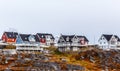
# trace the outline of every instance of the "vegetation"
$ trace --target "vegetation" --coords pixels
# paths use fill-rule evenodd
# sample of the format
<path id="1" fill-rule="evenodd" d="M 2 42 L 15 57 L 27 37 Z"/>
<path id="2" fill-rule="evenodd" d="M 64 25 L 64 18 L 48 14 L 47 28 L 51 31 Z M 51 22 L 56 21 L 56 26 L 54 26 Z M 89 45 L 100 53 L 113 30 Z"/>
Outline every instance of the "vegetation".
<path id="1" fill-rule="evenodd" d="M 54 57 L 53 61 L 60 62 L 61 62 L 62 59 L 66 60 L 68 64 L 71 64 L 80 65 L 84 67 L 86 67 L 86 71 L 90 71 L 88 70 L 95 71 L 101 71 L 103 68 L 105 71 L 105 68 L 107 65 L 109 70 L 114 70 L 112 69 L 116 68 L 116 70 L 120 69 L 120 63 L 114 61 L 120 61 L 119 59 L 115 59 L 118 58 L 120 54 L 119 55 L 119 50 L 118 52 L 116 51 L 106 51 L 94 48 L 95 47 L 89 47 L 91 48 L 85 47 L 87 48 L 81 48 L 79 52 L 71 52 L 69 51 L 64 53 L 60 52 L 56 49 L 53 50 L 53 48 L 50 49 L 54 52 L 52 53 L 53 55 L 53 59 Z M 106 60 L 107 62 L 109 64 L 106 64 Z M 107 56 L 108 54 L 109 56 L 109 57 Z M 115 57 L 116 55 L 116 58 Z"/>
<path id="2" fill-rule="evenodd" d="M 105 70 L 107 65 L 108 70 L 114 70 L 119 71 L 120 67 L 120 51 L 113 50 L 109 51 L 105 51 L 90 47 L 89 49 L 89 47 L 83 48 L 81 48 L 79 52 L 70 52 L 70 51 L 62 53 L 63 52 L 58 51 L 56 47 L 51 46 L 51 47 L 45 49 L 50 51 L 50 55 L 44 55 L 43 60 L 44 58 L 44 57 L 48 57 L 49 60 L 45 62 L 54 62 L 59 63 L 59 64 L 62 68 L 62 70 L 66 70 L 66 64 L 79 65 L 85 67 L 85 71 L 98 71 Z M 28 66 L 32 66 L 33 62 L 32 64 L 32 61 L 28 62 L 24 63 L 26 64 L 22 63 L 17 63 L 19 64 L 15 65 L 15 67 L 26 66 L 24 67 Z M 23 53 L 22 56 L 22 58 L 26 58 L 24 57 L 28 58 L 31 56 L 28 55 Z M 4 65 L 5 59 L 4 61 L 4 57 L 2 57 L 3 59 L 1 61 L 0 65 Z M 43 53 L 37 52 L 34 53 L 37 54 L 41 54 Z M 5 46 L 11 48 L 11 47 L 15 47 L 13 46 Z"/>
<path id="3" fill-rule="evenodd" d="M 16 49 L 16 46 L 12 45 L 6 45 L 4 49 Z"/>

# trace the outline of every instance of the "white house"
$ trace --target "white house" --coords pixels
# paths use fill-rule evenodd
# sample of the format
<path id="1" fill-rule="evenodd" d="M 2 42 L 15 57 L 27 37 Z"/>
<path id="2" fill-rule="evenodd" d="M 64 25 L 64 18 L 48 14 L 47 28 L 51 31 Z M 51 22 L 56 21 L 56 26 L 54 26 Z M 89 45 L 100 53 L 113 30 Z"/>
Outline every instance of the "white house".
<path id="1" fill-rule="evenodd" d="M 77 51 L 80 49 L 78 48 L 84 45 L 87 45 L 89 41 L 88 40 L 85 36 L 69 35 L 61 35 L 58 41 L 58 50 L 62 52 L 71 51 Z"/>
<path id="2" fill-rule="evenodd" d="M 100 48 L 103 49 L 108 49 L 115 48 L 120 44 L 120 40 L 118 36 L 116 35 L 103 34 L 99 39 L 98 41 L 99 45 Z"/>

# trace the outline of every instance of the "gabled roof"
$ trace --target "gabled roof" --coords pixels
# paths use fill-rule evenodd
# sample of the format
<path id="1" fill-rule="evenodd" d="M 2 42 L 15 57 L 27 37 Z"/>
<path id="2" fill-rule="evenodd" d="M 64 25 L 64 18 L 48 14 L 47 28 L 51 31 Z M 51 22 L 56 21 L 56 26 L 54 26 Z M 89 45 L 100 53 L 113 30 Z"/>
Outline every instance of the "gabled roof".
<path id="1" fill-rule="evenodd" d="M 117 35 L 113 35 L 103 34 L 103 35 L 107 41 L 111 41 L 110 40 L 112 37 L 113 36 L 117 39 L 119 39 L 116 41 L 120 41 L 120 39 Z"/>
<path id="2" fill-rule="evenodd" d="M 27 38 L 31 35 L 29 34 L 19 34 L 22 40 L 25 41 L 29 41 L 29 38 Z"/>
<path id="3" fill-rule="evenodd" d="M 89 40 L 84 36 L 76 36 L 79 38 L 84 38 L 85 40 L 85 41 L 89 42 Z"/>
<path id="4" fill-rule="evenodd" d="M 55 39 L 52 34 L 44 33 L 38 33 L 36 34 L 40 37 L 38 38 L 46 38 L 44 37 L 48 35 L 51 36 L 51 39 Z"/>
<path id="5" fill-rule="evenodd" d="M 25 34 L 19 34 L 22 40 L 25 41 L 30 42 L 29 37 L 32 36 L 34 38 L 35 42 L 39 42 L 39 39 L 37 35 Z"/>
<path id="6" fill-rule="evenodd" d="M 18 33 L 16 32 L 4 32 L 8 38 L 17 38 Z"/>
<path id="7" fill-rule="evenodd" d="M 37 35 L 33 35 L 36 41 L 36 42 L 40 42 L 40 41 Z"/>
<path id="8" fill-rule="evenodd" d="M 117 38 L 119 42 L 120 40 L 120 38 L 116 35 L 114 35 L 116 39 Z"/>
<path id="9" fill-rule="evenodd" d="M 73 39 L 75 35 L 61 35 L 61 37 L 60 38 L 63 38 L 65 42 L 69 42 L 71 43 L 72 41 L 72 37 Z M 60 42 L 60 40 L 59 38 L 58 42 L 59 44 Z M 68 41 L 67 40 L 68 37 Z"/>
<path id="10" fill-rule="evenodd" d="M 72 43 L 72 39 L 76 36 L 78 38 L 84 38 L 85 40 L 85 41 L 89 42 L 89 40 L 84 36 L 72 35 L 61 35 L 61 37 L 59 38 L 62 38 L 66 41 L 64 42 L 68 42 Z M 67 41 L 67 38 L 69 38 L 69 41 Z M 60 39 L 58 41 L 58 43 L 60 43 Z"/>
<path id="11" fill-rule="evenodd" d="M 62 36 L 66 42 L 70 42 L 72 42 L 72 38 L 76 35 L 62 35 Z M 67 38 L 69 38 L 69 40 L 67 41 Z"/>
<path id="12" fill-rule="evenodd" d="M 109 40 L 111 39 L 113 35 L 103 34 L 103 35 L 107 41 L 111 41 Z"/>

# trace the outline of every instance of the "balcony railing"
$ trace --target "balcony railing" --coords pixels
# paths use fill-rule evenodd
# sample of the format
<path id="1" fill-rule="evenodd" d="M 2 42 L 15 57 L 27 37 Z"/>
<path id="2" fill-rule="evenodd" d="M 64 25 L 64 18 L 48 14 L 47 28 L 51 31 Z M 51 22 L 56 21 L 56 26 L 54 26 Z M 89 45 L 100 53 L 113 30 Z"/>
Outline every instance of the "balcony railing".
<path id="1" fill-rule="evenodd" d="M 42 48 L 38 47 L 16 47 L 16 50 L 42 50 Z"/>
<path id="2" fill-rule="evenodd" d="M 59 44 L 57 45 L 62 47 L 63 46 L 86 46 L 88 45 L 83 45 L 75 43 L 74 45 L 74 43 L 70 44 L 68 44 L 62 43 L 64 44 Z"/>

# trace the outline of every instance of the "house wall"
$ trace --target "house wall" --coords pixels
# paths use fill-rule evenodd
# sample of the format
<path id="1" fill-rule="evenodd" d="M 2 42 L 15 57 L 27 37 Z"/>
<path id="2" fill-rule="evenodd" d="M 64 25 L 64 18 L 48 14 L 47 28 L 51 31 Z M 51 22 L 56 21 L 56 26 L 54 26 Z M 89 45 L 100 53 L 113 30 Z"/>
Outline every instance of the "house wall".
<path id="1" fill-rule="evenodd" d="M 78 47 L 72 47 L 73 50 L 71 51 L 78 51 Z"/>
<path id="2" fill-rule="evenodd" d="M 3 52 L 5 54 L 17 54 L 16 51 L 16 49 L 4 49 Z"/>
<path id="3" fill-rule="evenodd" d="M 67 46 L 66 45 L 66 43 L 57 43 L 59 47 Z"/>
<path id="4" fill-rule="evenodd" d="M 46 40 L 44 38 L 40 38 L 40 45 L 46 45 Z"/>
<path id="5" fill-rule="evenodd" d="M 60 52 L 73 51 L 78 51 L 79 48 L 77 47 L 69 47 L 63 46 L 65 47 L 58 47 L 58 49 Z"/>
<path id="6" fill-rule="evenodd" d="M 61 46 L 63 47 L 58 47 L 58 49 L 61 53 L 62 52 L 70 51 L 70 48 L 65 46 Z"/>
<path id="7" fill-rule="evenodd" d="M 40 43 L 46 43 L 46 39 L 42 38 L 40 38 Z"/>
<path id="8" fill-rule="evenodd" d="M 51 39 L 51 36 L 45 36 L 45 38 L 39 38 L 40 40 L 40 44 L 42 45 L 51 46 L 49 45 L 54 45 L 54 39 Z"/>
<path id="9" fill-rule="evenodd" d="M 6 37 L 5 32 L 2 36 L 2 41 L 7 42 L 7 35 Z"/>
<path id="10" fill-rule="evenodd" d="M 109 48 L 113 48 L 117 47 L 117 40 L 113 35 L 109 42 Z"/>
<path id="11" fill-rule="evenodd" d="M 17 45 L 16 50 L 20 50 L 33 51 L 39 51 L 37 50 L 42 51 L 43 51 L 43 48 L 35 46 L 31 46 L 27 45 L 29 46 L 23 45 L 22 46 L 18 46 Z"/>
<path id="12" fill-rule="evenodd" d="M 104 36 L 102 36 L 99 40 L 98 42 L 100 47 L 100 48 L 104 49 L 109 48 L 109 44 L 107 40 L 106 40 Z"/>
<path id="13" fill-rule="evenodd" d="M 76 46 L 77 45 L 81 45 L 77 42 L 79 42 L 79 39 L 77 38 L 73 38 L 72 41 L 71 45 Z"/>
<path id="14" fill-rule="evenodd" d="M 46 42 L 46 44 L 47 46 L 54 45 L 54 39 L 50 39 L 53 37 L 49 35 L 47 35 L 45 36 Z"/>
<path id="15" fill-rule="evenodd" d="M 23 42 L 20 36 L 18 35 L 17 39 L 16 40 L 17 45 L 18 44 L 22 44 Z"/>
<path id="16" fill-rule="evenodd" d="M 109 43 L 111 45 L 117 45 L 117 40 L 113 35 Z"/>
<path id="17" fill-rule="evenodd" d="M 28 38 L 31 43 L 32 43 L 36 42 L 34 36 L 32 35 L 31 34 Z"/>
<path id="18" fill-rule="evenodd" d="M 120 42 L 118 40 L 117 45 L 120 45 Z"/>
<path id="19" fill-rule="evenodd" d="M 8 38 L 5 33 L 2 35 L 2 40 L 7 43 L 16 43 L 16 38 Z"/>
<path id="20" fill-rule="evenodd" d="M 81 38 L 79 39 L 80 41 L 80 45 L 87 45 L 88 43 L 88 41 L 85 41 L 85 38 Z"/>
<path id="21" fill-rule="evenodd" d="M 14 38 L 8 38 L 7 41 L 7 43 L 15 43 L 16 41 L 16 39 Z"/>
<path id="22" fill-rule="evenodd" d="M 86 40 L 84 45 L 88 45 L 89 41 L 88 43 Z"/>
<path id="23" fill-rule="evenodd" d="M 64 47 L 58 47 L 58 50 L 61 52 L 65 52 L 66 50 L 66 48 Z"/>

